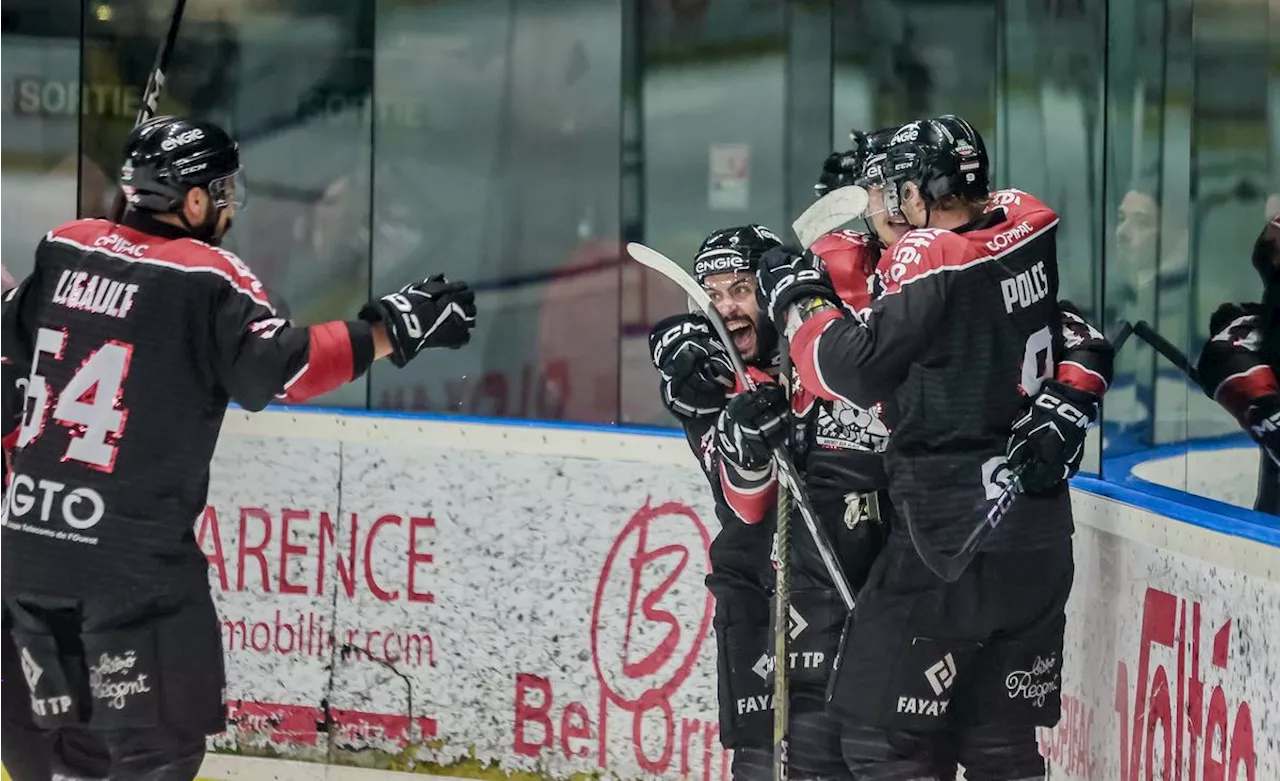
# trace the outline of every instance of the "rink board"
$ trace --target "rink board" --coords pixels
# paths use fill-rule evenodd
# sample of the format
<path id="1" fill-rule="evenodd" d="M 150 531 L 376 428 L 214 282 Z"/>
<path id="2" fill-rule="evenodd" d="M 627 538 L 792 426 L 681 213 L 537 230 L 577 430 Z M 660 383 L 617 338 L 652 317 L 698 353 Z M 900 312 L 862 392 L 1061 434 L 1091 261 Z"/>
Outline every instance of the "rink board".
<path id="1" fill-rule="evenodd" d="M 589 775 L 728 781 L 730 756 L 718 743 L 712 603 L 704 587 L 708 545 L 717 528 L 709 492 L 683 438 L 576 427 L 504 425 L 392 416 L 232 412 L 216 455 L 208 508 L 196 526 L 223 621 L 231 722 L 205 767 L 207 777 L 338 778 L 318 764 L 263 764 L 244 755 L 474 777 L 568 778 Z M 1076 582 L 1064 661 L 1064 719 L 1040 739 L 1059 779 L 1205 778 L 1280 779 L 1280 549 L 1185 523 L 1077 490 Z"/>

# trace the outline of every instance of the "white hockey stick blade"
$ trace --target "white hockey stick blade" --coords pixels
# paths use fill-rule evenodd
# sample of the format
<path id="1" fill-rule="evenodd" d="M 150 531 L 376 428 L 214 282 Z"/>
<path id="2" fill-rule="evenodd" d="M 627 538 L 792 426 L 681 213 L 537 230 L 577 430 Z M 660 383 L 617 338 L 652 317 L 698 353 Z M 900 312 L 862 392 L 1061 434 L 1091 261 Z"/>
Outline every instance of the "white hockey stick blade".
<path id="1" fill-rule="evenodd" d="M 661 253 L 640 243 L 631 242 L 626 245 L 627 252 L 637 261 L 667 278 L 682 288 L 704 312 L 711 305 L 711 301 L 707 293 L 692 275 L 673 260 Z"/>
<path id="2" fill-rule="evenodd" d="M 793 229 L 802 246 L 807 249 L 822 236 L 852 220 L 863 215 L 867 209 L 869 197 L 865 189 L 856 185 L 848 185 L 832 191 L 809 206 L 792 224 Z"/>
<path id="3" fill-rule="evenodd" d="M 747 388 L 755 388 L 740 354 L 733 347 L 733 339 L 705 289 L 699 284 L 695 277 L 673 260 L 661 253 L 640 243 L 631 242 L 626 245 L 627 252 L 637 261 L 662 275 L 676 284 L 688 294 L 693 303 L 701 309 L 711 322 L 723 344 L 729 346 L 728 354 L 736 373 Z"/>

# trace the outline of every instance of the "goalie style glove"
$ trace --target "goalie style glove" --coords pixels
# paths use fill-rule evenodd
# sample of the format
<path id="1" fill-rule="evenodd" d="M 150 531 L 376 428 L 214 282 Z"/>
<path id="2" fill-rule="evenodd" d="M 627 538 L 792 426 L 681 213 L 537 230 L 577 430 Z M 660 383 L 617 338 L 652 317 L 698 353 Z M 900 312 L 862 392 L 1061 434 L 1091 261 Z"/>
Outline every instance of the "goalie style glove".
<path id="1" fill-rule="evenodd" d="M 419 282 L 406 285 L 397 292 L 388 294 L 365 305 L 359 313 L 360 319 L 373 323 L 383 322 L 392 347 L 391 360 L 397 367 L 403 367 L 424 349 L 439 347 L 458 349 L 470 341 L 471 330 L 475 325 L 476 310 L 473 292 L 465 282 L 450 282 L 442 275 L 434 275 Z"/>
<path id="2" fill-rule="evenodd" d="M 1093 394 L 1051 380 L 1045 382 L 1026 413 L 1014 423 L 1007 450 L 1009 468 L 1025 467 L 1021 479 L 1023 488 L 1028 494 L 1045 493 L 1079 472 L 1087 429 L 1096 420 L 1098 413 L 1098 398 Z"/>
<path id="3" fill-rule="evenodd" d="M 770 383 L 760 385 L 731 399 L 721 414 L 717 424 L 717 443 L 721 458 L 746 473 L 759 472 L 771 464 L 774 448 L 786 442 L 789 405 L 785 391 L 779 384 Z"/>
<path id="4" fill-rule="evenodd" d="M 793 304 L 807 304 L 812 298 L 823 304 L 833 304 L 837 299 L 833 284 L 821 261 L 808 251 L 799 255 L 781 246 L 766 252 L 761 258 L 757 270 L 757 294 L 762 311 L 767 313 L 772 323 L 789 325 L 787 317 Z"/>
<path id="5" fill-rule="evenodd" d="M 654 326 L 649 335 L 651 360 L 661 375 L 660 389 L 663 405 L 676 416 L 689 419 L 715 414 L 724 407 L 727 392 L 734 386 L 734 373 L 731 362 L 709 320 L 698 314 L 682 314 L 665 318 Z"/>

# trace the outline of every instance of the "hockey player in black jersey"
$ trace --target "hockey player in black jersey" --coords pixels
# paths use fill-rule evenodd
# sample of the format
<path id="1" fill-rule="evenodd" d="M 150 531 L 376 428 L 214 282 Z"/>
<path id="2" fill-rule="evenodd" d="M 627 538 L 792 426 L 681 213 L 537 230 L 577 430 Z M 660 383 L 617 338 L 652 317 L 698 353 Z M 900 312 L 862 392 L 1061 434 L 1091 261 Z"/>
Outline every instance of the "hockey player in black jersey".
<path id="1" fill-rule="evenodd" d="M 758 267 L 759 288 L 770 317 L 785 318 L 800 379 L 823 397 L 865 404 L 886 398 L 893 432 L 885 455 L 891 496 L 900 520 L 860 595 L 832 688 L 832 706 L 846 718 L 843 753 L 855 778 L 913 781 L 940 778 L 947 754 L 959 760 L 971 781 L 1009 781 L 1043 776 L 1034 728 L 1058 721 L 1064 610 L 1072 579 L 1070 498 L 1064 479 L 1078 469 L 1086 426 L 1094 419 L 1110 373 L 1110 346 L 1067 305 L 1059 309 L 1053 212 L 1026 192 L 988 190 L 988 161 L 982 140 L 966 121 L 951 116 L 907 124 L 896 133 L 882 165 L 885 210 L 913 226 L 884 252 L 869 282 L 877 292 L 869 307 L 854 315 L 837 305 L 833 283 L 813 254 L 768 253 Z M 1001 488 L 1011 466 L 1022 469 L 1024 492 L 959 581 L 947 584 L 928 569 L 912 545 L 911 528 L 939 549 L 954 551 Z"/>
<path id="2" fill-rule="evenodd" d="M 3 601 L 30 689 L 32 717 L 42 729 L 85 723 L 107 743 L 113 759 L 111 779 L 181 781 L 194 778 L 205 752 L 205 736 L 225 729 L 224 674 L 219 625 L 209 590 L 206 560 L 194 540 L 193 523 L 206 503 L 210 461 L 228 402 L 257 412 L 273 401 L 303 402 L 361 377 L 378 357 L 402 367 L 427 347 L 462 347 L 475 323 L 474 293 L 464 284 L 433 276 L 366 304 L 356 318 L 300 328 L 279 315 L 252 271 L 239 257 L 218 247 L 244 197 L 237 144 L 220 128 L 209 123 L 161 116 L 135 128 L 128 141 L 119 178 L 130 208 L 122 223 L 79 219 L 48 232 L 37 248 L 34 272 L 3 300 L 4 368 L 27 378 L 23 418 L 4 422 L 15 452 L 3 515 Z"/>
<path id="3" fill-rule="evenodd" d="M 1255 244 L 1252 261 L 1263 282 L 1261 302 L 1221 305 L 1210 318 L 1210 339 L 1201 353 L 1197 367 L 1199 380 L 1205 393 L 1232 414 L 1261 450 L 1258 486 L 1253 509 L 1280 516 L 1280 385 L 1276 382 L 1280 371 L 1280 218 L 1274 218 L 1264 227 Z"/>
<path id="4" fill-rule="evenodd" d="M 715 595 L 721 735 L 722 745 L 735 750 L 733 773 L 736 780 L 771 778 L 772 711 L 767 663 L 771 646 L 769 601 L 775 583 L 770 558 L 776 504 L 770 441 L 781 428 L 795 424 L 795 457 L 815 505 L 855 585 L 865 578 L 883 537 L 877 490 L 885 481 L 877 452 L 887 435 L 876 409 L 857 410 L 796 392 L 793 418 L 776 382 L 776 333 L 759 314 L 753 270 L 760 255 L 781 243 L 771 231 L 755 225 L 720 230 L 706 239 L 695 260 L 695 273 L 713 298 L 758 388 L 748 393 L 735 382 L 729 361 L 711 325 L 700 315 L 676 315 L 657 324 L 650 335 L 653 359 L 660 372 L 662 401 L 678 417 L 712 487 L 721 528 L 712 545 L 708 587 Z M 824 692 L 846 613 L 805 531 L 793 534 L 793 607 L 806 623 L 790 646 L 798 663 L 791 668 L 791 775 L 798 779 L 847 777 L 839 746 L 839 723 L 824 712 Z"/>

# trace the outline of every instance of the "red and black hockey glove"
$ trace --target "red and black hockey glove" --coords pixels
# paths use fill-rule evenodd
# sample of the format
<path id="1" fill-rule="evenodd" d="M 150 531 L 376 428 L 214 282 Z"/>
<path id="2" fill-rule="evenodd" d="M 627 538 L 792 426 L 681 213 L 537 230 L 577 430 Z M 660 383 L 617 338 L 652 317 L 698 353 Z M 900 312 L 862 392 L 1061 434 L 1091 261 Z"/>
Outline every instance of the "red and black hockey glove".
<path id="1" fill-rule="evenodd" d="M 753 471 L 766 467 L 771 461 L 774 448 L 785 443 L 787 434 L 789 403 L 785 392 L 779 384 L 769 383 L 760 385 L 753 390 L 742 393 L 729 400 L 717 423 L 717 444 L 722 458 L 742 470 Z"/>
<path id="2" fill-rule="evenodd" d="M 783 246 L 768 251 L 760 258 L 757 269 L 757 294 L 761 309 L 775 325 L 785 326 L 787 313 L 791 305 L 814 297 L 832 303 L 837 301 L 836 291 L 823 263 L 809 251 L 799 255 Z"/>
<path id="3" fill-rule="evenodd" d="M 465 282 L 450 282 L 442 275 L 434 275 L 370 302 L 363 307 L 359 314 L 360 319 L 373 323 L 383 322 L 392 346 L 391 360 L 398 367 L 403 367 L 424 349 L 439 347 L 457 349 L 469 343 L 476 316 L 474 293 Z"/>
<path id="4" fill-rule="evenodd" d="M 660 373 L 660 391 L 663 405 L 676 416 L 689 419 L 715 414 L 724 407 L 727 392 L 734 387 L 734 372 L 729 358 L 708 319 L 698 314 L 681 314 L 665 318 L 654 326 L 649 335 L 651 360 Z"/>
<path id="5" fill-rule="evenodd" d="M 1251 405 L 1245 414 L 1246 420 L 1251 436 L 1276 464 L 1280 466 L 1280 395 L 1272 395 L 1259 398 Z"/>
<path id="6" fill-rule="evenodd" d="M 1028 494 L 1044 493 L 1053 489 L 1078 472 L 1082 458 L 1087 429 L 1096 420 L 1098 413 L 1098 398 L 1093 394 L 1051 380 L 1046 381 L 1024 415 L 1014 422 L 1007 449 L 1007 462 L 1012 469 L 1023 468 L 1021 480 L 1023 488 Z"/>

